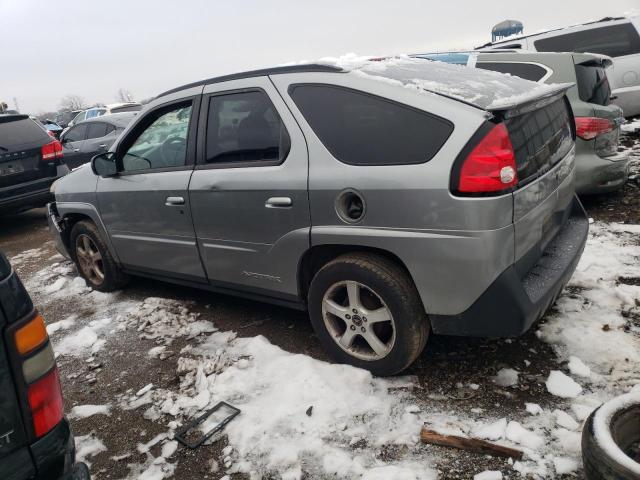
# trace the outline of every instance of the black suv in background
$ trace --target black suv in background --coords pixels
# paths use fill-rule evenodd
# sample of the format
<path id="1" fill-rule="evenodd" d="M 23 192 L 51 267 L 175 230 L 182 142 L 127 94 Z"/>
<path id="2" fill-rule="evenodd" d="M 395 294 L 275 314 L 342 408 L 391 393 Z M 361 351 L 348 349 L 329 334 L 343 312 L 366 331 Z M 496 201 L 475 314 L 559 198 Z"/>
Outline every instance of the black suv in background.
<path id="1" fill-rule="evenodd" d="M 0 329 L 3 338 L 0 342 L 0 478 L 4 480 L 85 480 L 89 478 L 88 469 L 84 464 L 75 464 L 75 446 L 68 422 L 63 415 L 63 400 L 56 363 L 43 318 L 34 308 L 29 296 L 5 257 L 0 252 Z"/>
<path id="2" fill-rule="evenodd" d="M 53 198 L 49 190 L 52 183 L 58 178 L 69 172 L 68 167 L 62 162 L 63 152 L 62 146 L 59 141 L 51 137 L 43 127 L 26 115 L 14 114 L 0 114 L 0 214 L 15 213 L 32 208 L 43 206 Z"/>

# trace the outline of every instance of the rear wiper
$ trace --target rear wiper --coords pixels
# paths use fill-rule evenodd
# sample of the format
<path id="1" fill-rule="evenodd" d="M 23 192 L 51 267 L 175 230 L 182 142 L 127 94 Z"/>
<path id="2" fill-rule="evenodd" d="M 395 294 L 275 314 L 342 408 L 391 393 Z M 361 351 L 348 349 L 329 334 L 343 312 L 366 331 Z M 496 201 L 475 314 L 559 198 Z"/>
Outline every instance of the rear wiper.
<path id="1" fill-rule="evenodd" d="M 3 146 L 0 146 L 0 150 L 9 151 L 9 149 Z"/>

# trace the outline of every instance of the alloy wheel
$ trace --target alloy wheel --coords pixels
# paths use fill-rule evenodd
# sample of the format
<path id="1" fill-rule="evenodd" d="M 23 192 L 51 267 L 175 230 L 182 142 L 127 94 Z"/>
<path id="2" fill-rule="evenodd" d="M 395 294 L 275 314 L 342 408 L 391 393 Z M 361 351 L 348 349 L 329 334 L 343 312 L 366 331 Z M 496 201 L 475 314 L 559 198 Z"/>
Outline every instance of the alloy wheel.
<path id="1" fill-rule="evenodd" d="M 394 320 L 390 310 L 379 295 L 371 288 L 361 283 L 349 280 L 335 283 L 326 291 L 322 301 L 322 315 L 325 326 L 333 339 L 339 347 L 350 355 L 362 360 L 371 361 L 379 360 L 387 356 L 393 348 L 395 342 L 396 332 Z"/>
<path id="2" fill-rule="evenodd" d="M 76 238 L 76 256 L 80 270 L 87 279 L 95 285 L 99 285 L 103 282 L 105 277 L 104 272 L 104 266 L 102 256 L 99 250 L 92 239 L 88 235 L 82 234 Z"/>

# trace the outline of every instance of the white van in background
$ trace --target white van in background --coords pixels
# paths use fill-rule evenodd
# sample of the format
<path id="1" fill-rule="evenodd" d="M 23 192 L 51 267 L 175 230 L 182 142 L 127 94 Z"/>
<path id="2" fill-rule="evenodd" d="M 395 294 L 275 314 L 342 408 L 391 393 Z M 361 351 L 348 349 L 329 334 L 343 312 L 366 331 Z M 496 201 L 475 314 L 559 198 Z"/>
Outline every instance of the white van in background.
<path id="1" fill-rule="evenodd" d="M 544 52 L 585 52 L 603 54 L 613 58 L 613 65 L 607 73 L 612 89 L 612 102 L 622 107 L 626 117 L 640 115 L 640 17 L 620 17 L 618 18 L 607 18 L 597 21 L 532 35 L 512 37 L 484 45 L 478 49 L 523 49 Z"/>

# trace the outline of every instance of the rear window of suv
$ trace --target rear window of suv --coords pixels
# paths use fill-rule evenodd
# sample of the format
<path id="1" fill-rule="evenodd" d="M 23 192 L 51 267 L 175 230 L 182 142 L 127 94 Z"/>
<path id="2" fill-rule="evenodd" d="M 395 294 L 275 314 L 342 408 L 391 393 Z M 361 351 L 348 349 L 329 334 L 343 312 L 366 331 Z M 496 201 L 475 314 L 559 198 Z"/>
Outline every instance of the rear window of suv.
<path id="1" fill-rule="evenodd" d="M 607 76 L 604 67 L 593 65 L 576 65 L 576 74 L 580 100 L 590 103 L 593 103 L 606 106 L 610 104 L 611 91 Z"/>
<path id="2" fill-rule="evenodd" d="M 532 81 L 537 82 L 541 80 L 548 72 L 546 69 L 539 65 L 529 63 L 509 62 L 479 62 L 475 64 L 477 68 L 508 74 Z"/>
<path id="3" fill-rule="evenodd" d="M 453 131 L 453 125 L 447 120 L 417 109 L 369 94 L 341 87 L 317 84 L 292 85 L 289 91 L 290 95 L 303 115 L 322 143 L 336 159 L 344 163 L 354 165 L 388 165 L 417 164 L 426 162 L 433 158 Z"/>
<path id="4" fill-rule="evenodd" d="M 10 146 L 20 145 L 32 142 L 44 141 L 49 139 L 48 135 L 43 128 L 39 126 L 27 116 L 12 116 L 14 115 L 4 116 L 0 115 L 0 147 L 8 148 Z"/>
<path id="5" fill-rule="evenodd" d="M 616 57 L 640 53 L 640 36 L 634 26 L 629 23 L 616 25 L 557 35 L 552 37 L 536 40 L 534 44 L 537 51 L 548 52 L 583 52 L 596 53 Z"/>

